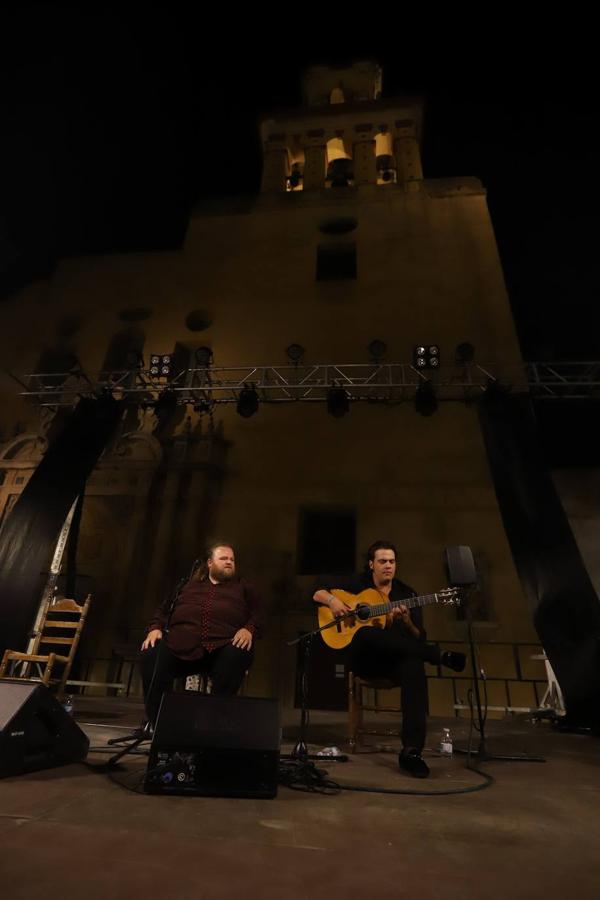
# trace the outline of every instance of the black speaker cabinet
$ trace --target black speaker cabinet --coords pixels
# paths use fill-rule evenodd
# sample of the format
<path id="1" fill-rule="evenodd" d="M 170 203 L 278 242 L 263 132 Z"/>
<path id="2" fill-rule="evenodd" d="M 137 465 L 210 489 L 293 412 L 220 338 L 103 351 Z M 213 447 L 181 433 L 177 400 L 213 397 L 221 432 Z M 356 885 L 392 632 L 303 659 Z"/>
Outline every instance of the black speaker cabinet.
<path id="1" fill-rule="evenodd" d="M 85 759 L 89 749 L 88 738 L 52 694 L 48 688 L 39 683 L 30 681 L 18 682 L 0 680 L 0 778 L 41 769 L 58 766 Z"/>
<path id="2" fill-rule="evenodd" d="M 471 549 L 467 546 L 446 547 L 445 554 L 445 559 L 448 582 L 451 586 L 464 587 L 472 586 L 477 584 L 477 575 L 474 561 Z"/>
<path id="3" fill-rule="evenodd" d="M 269 699 L 204 695 L 193 690 L 177 693 L 164 693 L 151 747 L 145 781 L 145 790 L 154 793 L 183 794 L 232 797 L 273 798 L 277 792 L 280 743 L 279 701 Z"/>

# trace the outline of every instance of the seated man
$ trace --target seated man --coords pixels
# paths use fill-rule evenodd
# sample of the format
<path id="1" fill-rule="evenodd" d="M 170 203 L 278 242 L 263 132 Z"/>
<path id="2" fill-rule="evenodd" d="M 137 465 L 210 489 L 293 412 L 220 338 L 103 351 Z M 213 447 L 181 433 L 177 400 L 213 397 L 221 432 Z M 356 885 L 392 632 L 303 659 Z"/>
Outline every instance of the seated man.
<path id="1" fill-rule="evenodd" d="M 426 643 L 426 635 L 422 620 L 422 610 L 417 607 L 411 611 L 403 604 L 390 611 L 387 628 L 363 627 L 358 630 L 348 649 L 347 663 L 350 670 L 359 677 L 388 678 L 401 686 L 402 700 L 402 750 L 399 756 L 399 767 L 415 777 L 426 778 L 430 770 L 420 755 L 425 742 L 428 701 L 427 684 L 424 663 L 441 664 L 458 671 L 464 670 L 466 659 L 465 654 L 449 651 L 442 652 L 436 645 Z M 348 577 L 332 576 L 325 582 L 328 586 L 318 589 L 312 599 L 319 604 L 327 605 L 336 618 L 349 611 L 349 607 L 330 592 L 337 588 L 356 595 L 368 588 L 375 588 L 390 602 L 415 596 L 415 592 L 408 586 L 394 577 L 396 570 L 396 551 L 394 545 L 385 541 L 376 541 L 367 551 L 367 566 L 363 574 Z"/>
<path id="2" fill-rule="evenodd" d="M 142 647 L 141 665 L 146 713 L 152 730 L 156 721 L 163 692 L 171 687 L 174 678 L 203 673 L 211 677 L 213 695 L 236 695 L 246 671 L 252 663 L 254 638 L 260 636 L 262 628 L 261 598 L 249 583 L 235 576 L 235 556 L 232 546 L 219 543 L 207 549 L 206 560 L 181 590 L 173 611 L 167 632 L 163 636 L 168 612 L 160 606 L 149 625 Z"/>

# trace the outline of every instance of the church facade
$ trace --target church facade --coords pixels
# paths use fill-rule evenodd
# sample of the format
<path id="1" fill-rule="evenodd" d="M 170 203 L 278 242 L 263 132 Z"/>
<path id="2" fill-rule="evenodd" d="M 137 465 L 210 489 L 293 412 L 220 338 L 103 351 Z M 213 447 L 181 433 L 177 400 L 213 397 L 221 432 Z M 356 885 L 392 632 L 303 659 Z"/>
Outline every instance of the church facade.
<path id="1" fill-rule="evenodd" d="M 22 383 L 4 375 L 0 455 L 0 528 L 43 452 L 53 426 L 54 408 L 36 402 L 51 373 L 64 376 L 59 386 L 70 396 L 110 374 L 148 371 L 152 356 L 169 355 L 180 371 L 203 370 L 203 391 L 176 393 L 176 404 L 156 407 L 169 379 L 151 379 L 131 398 L 117 438 L 106 451 L 86 487 L 78 551 L 78 570 L 94 579 L 95 597 L 81 652 L 101 660 L 134 648 L 154 607 L 214 536 L 233 543 L 243 571 L 264 593 L 270 625 L 250 677 L 249 692 L 293 699 L 296 659 L 285 642 L 313 625 L 312 589 L 321 572 L 361 567 L 363 550 L 375 539 L 388 538 L 399 548 L 398 575 L 421 593 L 437 591 L 446 584 L 443 548 L 466 544 L 474 550 L 481 582 L 474 609 L 489 664 L 498 679 L 497 705 L 506 705 L 503 678 L 514 677 L 514 642 L 522 643 L 522 668 L 542 680 L 541 664 L 527 662 L 537 642 L 502 525 L 474 402 L 489 384 L 524 385 L 522 361 L 484 189 L 475 177 L 427 179 L 421 165 L 422 104 L 417 97 L 383 98 L 380 67 L 367 61 L 345 69 L 311 68 L 305 78 L 305 107 L 274 114 L 260 123 L 264 157 L 262 188 L 258 196 L 207 204 L 195 210 L 181 251 L 64 260 L 49 283 L 37 283 L 0 308 L 4 364 Z M 465 641 L 465 619 L 453 608 L 428 608 L 425 619 L 428 635 L 450 646 Z M 451 679 L 431 678 L 430 711 L 449 714 L 458 697 Z M 532 684 L 515 683 L 511 703 L 516 706 L 536 705 Z M 238 413 L 242 386 L 256 392 L 257 410 Z M 274 401 L 278 369 L 288 389 Z M 130 383 L 113 378 L 116 394 Z"/>

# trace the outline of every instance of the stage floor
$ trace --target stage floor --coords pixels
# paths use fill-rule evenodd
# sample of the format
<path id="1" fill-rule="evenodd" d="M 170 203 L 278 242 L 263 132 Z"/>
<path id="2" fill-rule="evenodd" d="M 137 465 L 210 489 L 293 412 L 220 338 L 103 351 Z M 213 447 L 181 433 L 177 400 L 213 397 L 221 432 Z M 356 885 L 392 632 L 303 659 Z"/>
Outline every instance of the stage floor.
<path id="1" fill-rule="evenodd" d="M 343 791 L 335 796 L 297 792 L 281 786 L 275 800 L 263 800 L 145 795 L 137 792 L 145 767 L 145 756 L 128 757 L 113 777 L 80 764 L 0 780 L 0 881 L 5 897 L 35 900 L 49 897 L 122 900 L 142 897 L 198 900 L 235 897 L 282 898 L 397 898 L 453 900 L 508 897 L 512 900 L 568 896 L 582 900 L 600 895 L 600 740 L 589 736 L 557 733 L 548 726 L 513 719 L 487 723 L 489 749 L 500 753 L 545 755 L 547 762 L 487 762 L 482 766 L 496 781 L 483 791 L 453 795 L 424 796 Z M 369 752 L 353 755 L 347 763 L 325 762 L 329 776 L 340 784 L 399 790 L 435 792 L 476 785 L 483 779 L 466 769 L 464 756 L 445 761 L 429 750 L 424 754 L 432 771 L 429 780 L 417 781 L 399 773 L 395 752 Z M 135 701 L 76 697 L 76 718 L 100 752 L 90 752 L 89 763 L 103 764 L 105 742 L 141 720 L 141 705 Z M 344 747 L 346 714 L 312 712 L 309 734 L 311 752 L 333 744 Z M 444 724 L 451 724 L 456 745 L 467 741 L 467 721 L 430 719 L 429 742 L 432 747 Z M 298 712 L 290 709 L 284 713 L 284 751 L 292 748 L 297 732 Z M 397 739 L 371 737 L 370 742 L 398 746 Z"/>

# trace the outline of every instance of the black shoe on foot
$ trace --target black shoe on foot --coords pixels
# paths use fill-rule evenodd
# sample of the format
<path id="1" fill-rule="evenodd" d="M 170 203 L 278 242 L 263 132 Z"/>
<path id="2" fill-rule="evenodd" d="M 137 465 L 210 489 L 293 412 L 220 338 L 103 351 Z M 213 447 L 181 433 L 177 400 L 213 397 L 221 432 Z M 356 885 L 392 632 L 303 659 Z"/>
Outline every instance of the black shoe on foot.
<path id="1" fill-rule="evenodd" d="M 462 653 L 454 651 L 444 651 L 441 655 L 441 664 L 458 672 L 462 672 L 465 668 L 466 664 L 466 656 Z"/>
<path id="2" fill-rule="evenodd" d="M 430 772 L 429 768 L 421 756 L 419 751 L 413 748 L 409 748 L 402 751 L 399 755 L 398 761 L 400 768 L 412 776 L 418 778 L 425 778 L 429 776 Z"/>

